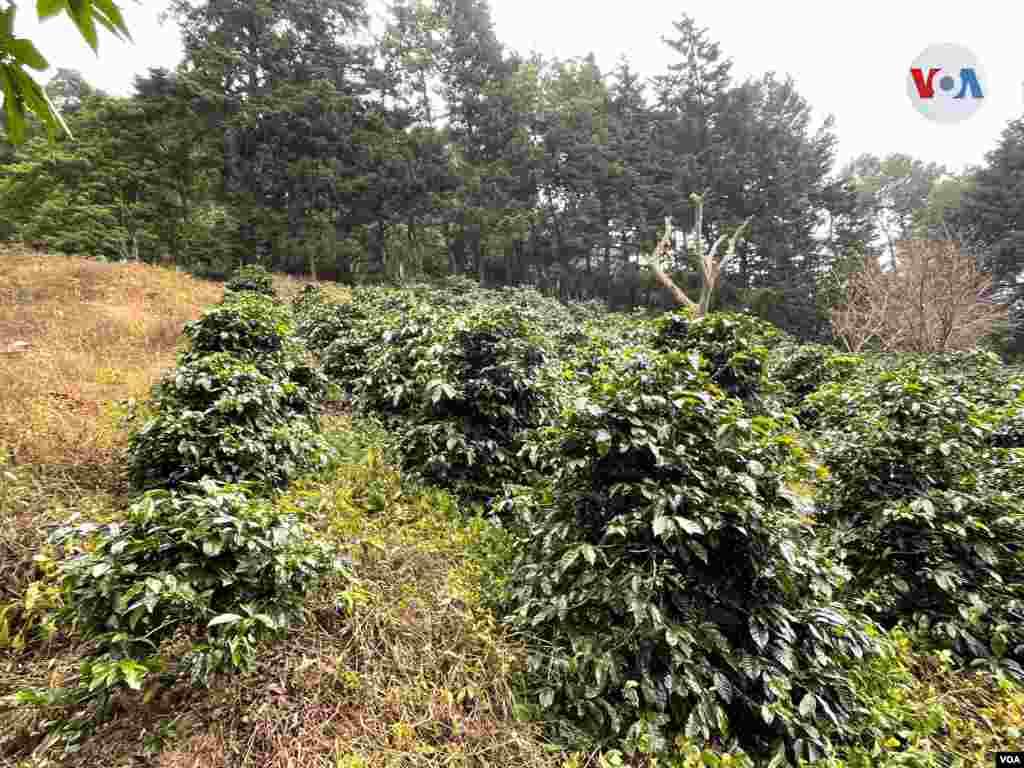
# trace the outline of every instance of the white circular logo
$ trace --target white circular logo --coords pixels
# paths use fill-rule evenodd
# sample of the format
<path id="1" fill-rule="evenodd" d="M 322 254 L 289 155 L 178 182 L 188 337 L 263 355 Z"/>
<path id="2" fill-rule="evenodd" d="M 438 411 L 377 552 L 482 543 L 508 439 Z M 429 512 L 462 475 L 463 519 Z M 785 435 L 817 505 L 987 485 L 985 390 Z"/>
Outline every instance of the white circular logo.
<path id="1" fill-rule="evenodd" d="M 955 44 L 947 43 L 929 46 L 914 59 L 907 73 L 907 92 L 915 108 L 927 118 L 940 123 L 955 123 L 967 119 L 980 109 L 987 96 L 987 79 L 975 55 L 965 47 Z"/>

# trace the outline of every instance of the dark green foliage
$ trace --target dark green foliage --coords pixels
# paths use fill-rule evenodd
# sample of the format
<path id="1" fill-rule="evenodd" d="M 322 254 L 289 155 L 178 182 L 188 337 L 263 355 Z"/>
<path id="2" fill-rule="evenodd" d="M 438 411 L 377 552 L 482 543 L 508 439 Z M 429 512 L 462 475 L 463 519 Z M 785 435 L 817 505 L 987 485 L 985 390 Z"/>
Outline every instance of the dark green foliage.
<path id="1" fill-rule="evenodd" d="M 725 313 L 717 313 L 693 320 L 685 313 L 676 312 L 660 318 L 655 324 L 657 330 L 653 342 L 656 348 L 699 352 L 710 375 L 710 381 L 731 396 L 746 400 L 758 396 L 767 382 L 766 365 L 769 348 L 781 338 L 781 333 L 774 326 L 751 316 Z"/>
<path id="2" fill-rule="evenodd" d="M 298 316 L 299 320 L 296 327 L 297 334 L 304 339 L 308 349 L 323 355 L 332 343 L 341 339 L 349 340 L 356 331 L 355 325 L 367 319 L 365 311 L 351 303 L 322 303 L 306 307 Z"/>
<path id="3" fill-rule="evenodd" d="M 769 364 L 769 379 L 777 386 L 782 404 L 794 411 L 804 428 L 814 428 L 818 423 L 822 400 L 816 400 L 810 397 L 827 384 L 847 381 L 856 376 L 863 363 L 863 358 L 839 353 L 835 348 L 816 344 L 800 345 L 784 344 L 772 349 Z"/>
<path id="4" fill-rule="evenodd" d="M 209 477 L 230 481 L 251 481 L 278 488 L 301 474 L 321 465 L 329 458 L 329 448 L 320 436 L 317 415 L 328 384 L 320 369 L 307 359 L 301 344 L 292 336 L 293 324 L 288 308 L 272 298 L 249 290 L 228 293 L 224 302 L 184 329 L 190 346 L 180 357 L 178 368 L 154 388 L 154 416 L 130 437 L 129 469 L 135 488 L 171 487 Z"/>
<path id="5" fill-rule="evenodd" d="M 827 413 L 822 438 L 830 477 L 825 489 L 821 519 L 852 572 L 851 594 L 885 624 L 904 623 L 921 631 L 932 643 L 952 649 L 960 658 L 998 661 L 1013 674 L 1024 678 L 1024 630 L 1024 506 L 1017 488 L 1008 493 L 1006 482 L 994 482 L 990 475 L 999 475 L 1007 457 L 991 449 L 986 410 L 963 394 L 977 388 L 977 369 L 966 369 L 959 387 L 952 386 L 953 372 L 932 373 L 934 364 L 909 362 L 866 383 L 854 383 L 843 396 L 838 385 L 814 398 Z"/>
<path id="6" fill-rule="evenodd" d="M 771 372 L 772 378 L 784 386 L 784 401 L 791 406 L 797 404 L 820 387 L 827 379 L 827 361 L 837 353 L 835 349 L 823 345 L 809 344 L 796 346 L 785 345 L 777 349 L 773 359 L 779 361 Z"/>
<path id="7" fill-rule="evenodd" d="M 271 298 L 252 292 L 226 294 L 225 302 L 207 311 L 203 318 L 185 325 L 184 333 L 189 342 L 189 350 L 192 355 L 199 356 L 220 352 L 227 352 L 244 359 L 257 360 L 270 354 L 282 352 L 294 331 L 293 324 L 288 308 Z"/>
<path id="8" fill-rule="evenodd" d="M 352 333 L 346 341 L 339 339 L 328 350 L 329 356 L 325 367 L 333 373 L 342 363 L 361 367 L 364 373 L 353 383 L 354 399 L 360 409 L 394 419 L 400 419 L 410 412 L 424 394 L 417 381 L 424 368 L 436 366 L 440 351 L 434 347 L 440 318 L 438 313 L 425 306 L 418 306 L 412 309 L 376 316 L 364 325 L 362 334 Z M 361 363 L 357 359 L 360 355 L 364 358 Z M 340 360 L 333 356 L 343 354 Z"/>
<path id="9" fill-rule="evenodd" d="M 1024 407 L 1017 407 L 1009 417 L 1001 421 L 991 434 L 990 439 L 990 445 L 996 448 L 1024 448 Z"/>
<path id="10" fill-rule="evenodd" d="M 280 487 L 301 474 L 323 464 L 330 454 L 327 445 L 319 435 L 316 423 L 309 415 L 317 406 L 311 389 L 298 382 L 265 374 L 257 366 L 224 352 L 186 359 L 177 369 L 155 388 L 152 404 L 157 414 L 131 436 L 129 447 L 129 472 L 136 488 L 171 487 L 209 477 L 233 482 L 252 481 Z M 293 369 L 292 373 L 305 372 L 314 386 L 320 386 L 318 375 L 312 368 Z"/>
<path id="11" fill-rule="evenodd" d="M 853 733 L 854 697 L 841 664 L 870 652 L 874 644 L 832 597 L 844 574 L 823 558 L 781 484 L 785 477 L 799 469 L 780 424 L 763 416 L 749 417 L 740 401 L 707 391 L 708 372 L 686 352 L 652 353 L 634 349 L 605 360 L 592 377 L 586 395 L 570 405 L 560 423 L 539 432 L 536 440 L 555 444 L 561 455 L 548 490 L 535 490 L 503 506 L 506 516 L 517 511 L 526 538 L 508 589 L 513 627 L 534 639 L 529 669 L 543 709 L 569 736 L 576 727 L 605 743 L 647 731 L 656 750 L 679 734 L 702 742 L 714 738 L 765 756 L 780 750 L 806 757 L 820 755 L 833 739 Z"/>
<path id="12" fill-rule="evenodd" d="M 483 308 L 459 316 L 446 333 L 440 335 L 434 348 L 441 347 L 435 365 L 424 365 L 415 380 L 421 394 L 419 405 L 402 431 L 401 448 L 403 464 L 440 486 L 456 489 L 470 496 L 485 497 L 493 495 L 504 483 L 520 476 L 525 467 L 518 456 L 524 431 L 540 425 L 549 414 L 551 402 L 539 384 L 537 372 L 545 360 L 534 329 L 512 309 L 502 310 Z"/>
<path id="13" fill-rule="evenodd" d="M 245 488 L 207 480 L 178 492 L 150 491 L 132 505 L 122 520 L 105 524 L 88 523 L 61 527 L 52 536 L 52 542 L 67 554 L 58 567 L 65 600 L 64 619 L 75 624 L 86 638 L 98 640 L 102 649 L 124 657 L 145 658 L 185 626 L 201 638 L 186 662 L 202 681 L 214 671 L 244 668 L 252 661 L 254 645 L 262 638 L 278 634 L 301 615 L 304 596 L 319 578 L 340 566 L 334 551 L 303 521 L 300 509 L 253 497 Z"/>
<path id="14" fill-rule="evenodd" d="M 251 291 L 272 297 L 276 295 L 271 274 L 262 266 L 258 264 L 250 264 L 242 266 L 235 270 L 225 286 L 226 291 L 238 292 Z"/>
<path id="15" fill-rule="evenodd" d="M 654 324 L 656 329 L 655 346 L 664 349 L 682 349 L 686 347 L 691 323 L 694 319 L 692 312 L 684 310 L 675 310 L 664 315 L 656 320 Z"/>

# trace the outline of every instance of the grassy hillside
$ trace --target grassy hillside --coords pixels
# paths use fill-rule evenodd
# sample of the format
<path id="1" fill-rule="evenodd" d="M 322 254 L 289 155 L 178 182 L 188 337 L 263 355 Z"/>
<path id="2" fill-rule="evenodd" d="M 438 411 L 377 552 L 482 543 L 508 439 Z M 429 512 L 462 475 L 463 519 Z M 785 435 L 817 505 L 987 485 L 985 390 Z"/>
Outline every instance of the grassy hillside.
<path id="1" fill-rule="evenodd" d="M 674 758 L 619 754 L 617 746 L 556 737 L 555 718 L 537 706 L 536 673 L 527 669 L 527 632 L 514 632 L 495 610 L 515 543 L 514 524 L 504 529 L 467 511 L 478 501 L 478 479 L 456 439 L 435 441 L 432 423 L 414 401 L 371 390 L 347 394 L 379 407 L 351 413 L 348 400 L 335 398 L 320 422 L 335 453 L 328 466 L 289 484 L 272 498 L 279 509 L 302 511 L 320 537 L 338 547 L 352 565 L 350 577 L 329 577 L 306 598 L 304 622 L 277 641 L 259 646 L 254 668 L 235 675 L 215 675 L 206 688 L 152 674 L 139 689 L 118 688 L 108 718 L 74 736 L 89 712 L 58 706 L 26 706 L 9 697 L 22 690 L 57 690 L 76 681 L 82 659 L 96 648 L 74 628 L 51 623 L 65 596 L 52 587 L 58 553 L 47 543 L 47 533 L 68 520 L 107 522 L 123 519 L 132 498 L 125 473 L 128 434 L 140 424 L 125 401 L 144 401 L 162 374 L 174 367 L 184 325 L 223 298 L 224 288 L 175 271 L 8 250 L 0 253 L 0 348 L 16 340 L 30 343 L 27 351 L 0 358 L 0 767 L 23 768 L 62 765 L 96 766 L 362 768 L 392 766 L 649 766 L 744 765 L 711 740 Z M 845 750 L 829 767 L 981 765 L 993 750 L 1020 748 L 1024 694 L 1014 683 L 955 668 L 948 654 L 924 648 L 898 630 L 887 637 L 886 653 L 849 671 L 865 716 L 863 750 Z M 495 324 L 516 321 L 459 289 L 427 295 L 427 305 L 447 303 L 468 315 L 428 322 L 411 294 L 380 294 L 365 327 L 400 323 L 407 336 L 387 337 L 379 346 L 373 376 L 403 388 L 414 357 L 436 335 L 464 340 L 467 327 L 481 344 L 518 352 L 520 339 L 494 333 Z M 311 316 L 303 331 L 331 371 L 367 364 L 371 356 L 327 345 L 331 323 L 347 324 L 352 291 L 326 286 L 323 292 L 342 315 Z M 597 317 L 593 344 L 569 332 L 570 315 L 550 307 L 545 333 L 582 362 L 579 376 L 604 376 L 611 393 L 617 380 L 585 369 L 615 332 L 632 333 Z M 195 640 L 184 629 L 158 648 L 159 662 L 170 669 Z M 411 430 L 400 445 L 386 411 L 394 407 Z M 437 457 L 463 485 L 441 490 L 448 475 L 425 465 Z M 302 284 L 275 278 L 278 296 L 298 297 Z M 428 353 L 415 371 L 425 380 L 437 374 Z M 814 493 L 814 472 L 790 486 Z M 749 374 L 723 386 L 755 386 Z M 445 426 L 465 415 L 444 413 Z"/>
<path id="2" fill-rule="evenodd" d="M 114 718 L 73 753 L 45 740 L 40 730 L 50 712 L 0 709 L 0 766 L 242 766 L 557 765 L 535 727 L 514 721 L 513 671 L 521 653 L 480 604 L 475 566 L 467 549 L 477 529 L 463 522 L 447 493 L 403 489 L 399 473 L 381 457 L 382 434 L 369 427 L 354 429 L 348 415 L 328 417 L 326 429 L 343 456 L 326 477 L 310 479 L 290 490 L 294 502 L 317 502 L 324 531 L 349 547 L 360 568 L 360 580 L 338 596 L 328 589 L 311 600 L 308 626 L 261 656 L 257 669 L 245 676 L 217 679 L 210 690 L 157 686 L 117 699 Z M 46 551 L 46 529 L 71 518 L 116 520 L 128 502 L 123 456 L 127 436 L 125 400 L 145 400 L 150 387 L 173 365 L 183 325 L 222 297 L 223 288 L 176 271 L 134 264 L 111 264 L 9 248 L 0 253 L 0 346 L 18 340 L 31 344 L 27 353 L 0 356 L 0 667 L 0 699 L 24 688 L 58 686 L 73 678 L 86 645 L 59 632 L 45 642 L 34 638 L 48 598 L 41 593 L 36 556 Z M 287 297 L 300 289 L 298 281 L 277 279 L 278 293 Z"/>

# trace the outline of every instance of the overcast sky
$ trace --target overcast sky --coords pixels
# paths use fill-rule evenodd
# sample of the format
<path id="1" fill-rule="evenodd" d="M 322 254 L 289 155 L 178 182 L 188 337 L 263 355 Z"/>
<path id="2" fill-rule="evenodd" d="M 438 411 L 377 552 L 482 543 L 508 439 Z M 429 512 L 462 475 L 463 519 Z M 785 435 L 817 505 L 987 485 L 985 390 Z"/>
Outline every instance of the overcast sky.
<path id="1" fill-rule="evenodd" d="M 1024 3 L 996 0 L 913 2 L 906 0 L 861 0 L 853 3 L 780 0 L 771 3 L 721 0 L 602 2 L 598 0 L 490 0 L 498 36 L 506 46 L 525 54 L 535 50 L 549 57 L 569 58 L 593 52 L 602 68 L 609 71 L 624 54 L 643 75 L 661 74 L 673 58 L 660 40 L 683 11 L 693 16 L 733 61 L 736 80 L 770 71 L 794 76 L 799 91 L 815 109 L 817 120 L 834 114 L 840 164 L 861 153 L 902 152 L 958 170 L 966 165 L 981 163 L 985 153 L 994 147 L 1007 121 L 1024 115 L 1024 59 L 1021 32 L 1024 28 Z M 125 45 L 105 35 L 96 58 L 65 17 L 39 24 L 34 17 L 34 2 L 23 2 L 16 33 L 33 38 L 53 65 L 80 70 L 89 82 L 111 93 L 130 94 L 133 76 L 156 66 L 173 68 L 180 60 L 180 43 L 173 22 L 161 27 L 156 19 L 165 2 L 149 0 L 141 5 L 122 3 L 135 43 Z M 985 73 L 985 104 L 972 118 L 955 125 L 932 123 L 913 109 L 905 89 L 909 64 L 928 44 L 957 43 L 974 51 Z"/>

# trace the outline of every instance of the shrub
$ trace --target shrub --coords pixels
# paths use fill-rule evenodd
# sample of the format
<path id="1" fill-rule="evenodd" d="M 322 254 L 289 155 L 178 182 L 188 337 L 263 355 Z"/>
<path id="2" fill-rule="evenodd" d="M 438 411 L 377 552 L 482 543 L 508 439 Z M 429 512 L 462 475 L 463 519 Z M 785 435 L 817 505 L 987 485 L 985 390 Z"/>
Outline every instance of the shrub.
<path id="1" fill-rule="evenodd" d="M 318 433 L 316 421 L 302 411 L 314 408 L 309 388 L 300 383 L 268 376 L 252 363 L 242 361 L 225 352 L 186 360 L 154 390 L 154 416 L 129 438 L 129 472 L 135 488 L 171 487 L 209 477 L 235 482 L 247 480 L 278 487 L 313 467 L 322 466 L 329 456 L 329 448 Z"/>
<path id="2" fill-rule="evenodd" d="M 338 339 L 329 349 L 324 368 L 333 376 L 345 369 L 349 374 L 362 373 L 350 383 L 357 408 L 395 420 L 403 419 L 415 406 L 424 393 L 416 380 L 426 366 L 436 369 L 440 352 L 435 343 L 442 320 L 440 313 L 426 306 L 417 305 L 399 313 L 375 314 L 374 318 L 345 339 Z"/>
<path id="3" fill-rule="evenodd" d="M 189 350 L 194 357 L 219 352 L 228 352 L 240 358 L 254 360 L 285 351 L 294 333 L 293 323 L 287 307 L 266 296 L 249 292 L 243 292 L 227 298 L 225 302 L 211 309 L 200 319 L 185 325 L 184 332 L 189 342 Z"/>
<path id="4" fill-rule="evenodd" d="M 119 657 L 143 659 L 184 627 L 195 628 L 203 639 L 185 661 L 202 680 L 213 671 L 243 668 L 251 661 L 255 642 L 278 633 L 301 616 L 304 596 L 320 577 L 342 566 L 331 546 L 322 541 L 302 519 L 301 510 L 254 497 L 245 488 L 206 480 L 177 492 L 158 490 L 148 492 L 129 508 L 123 520 L 105 524 L 88 523 L 61 527 L 52 535 L 52 542 L 66 553 L 58 571 L 65 602 L 63 620 L 76 625 L 83 635 Z"/>
<path id="5" fill-rule="evenodd" d="M 766 367 L 769 346 L 781 339 L 781 332 L 772 325 L 751 316 L 725 313 L 718 313 L 692 320 L 686 312 L 678 311 L 664 316 L 655 322 L 656 333 L 652 342 L 656 348 L 664 350 L 682 350 L 699 352 L 710 375 L 710 381 L 731 396 L 747 400 L 760 394 L 767 382 Z"/>
<path id="6" fill-rule="evenodd" d="M 824 405 L 839 396 L 848 389 L 843 385 L 863 373 L 864 358 L 840 354 L 833 348 L 824 345 L 812 344 L 795 346 L 786 344 L 773 349 L 769 366 L 769 378 L 779 393 L 781 404 L 793 410 L 804 428 L 818 428 Z M 824 392 L 819 397 L 814 397 L 817 392 Z M 829 389 L 835 383 L 835 389 Z"/>
<path id="7" fill-rule="evenodd" d="M 835 350 L 828 346 L 816 344 L 807 344 L 794 347 L 787 345 L 776 350 L 778 356 L 772 362 L 776 364 L 771 367 L 772 377 L 784 387 L 783 401 L 788 405 L 796 405 L 820 387 L 828 378 L 827 362 L 835 355 Z"/>
<path id="8" fill-rule="evenodd" d="M 225 287 L 227 291 L 239 292 L 248 291 L 254 292 L 268 296 L 274 296 L 275 292 L 272 275 L 262 266 L 257 264 L 243 265 L 235 270 Z"/>
<path id="9" fill-rule="evenodd" d="M 334 341 L 352 335 L 356 323 L 366 319 L 366 312 L 352 303 L 335 303 L 326 301 L 316 289 L 309 291 L 312 286 L 307 286 L 307 291 L 297 296 L 293 303 L 293 310 L 297 319 L 296 326 L 296 334 L 304 341 L 308 348 L 322 354 Z"/>
<path id="10" fill-rule="evenodd" d="M 730 749 L 742 747 L 753 753 L 814 757 L 828 750 L 831 739 L 851 734 L 854 699 L 843 664 L 872 651 L 874 642 L 831 596 L 844 574 L 822 557 L 781 486 L 794 460 L 785 432 L 767 416 L 749 417 L 740 401 L 704 390 L 708 374 L 686 353 L 647 354 L 634 349 L 598 368 L 587 393 L 568 408 L 561 423 L 541 431 L 537 439 L 555 443 L 563 458 L 554 470 L 550 486 L 526 495 L 529 502 L 502 504 L 504 513 L 518 512 L 525 541 L 508 586 L 508 608 L 512 627 L 536 639 L 528 667 L 541 707 L 567 737 L 578 727 L 602 743 L 643 735 L 662 748 L 677 736 L 704 742 L 714 737 Z"/>
<path id="11" fill-rule="evenodd" d="M 364 411 L 397 414 L 404 399 L 400 390 L 388 391 L 408 380 L 419 349 L 418 342 L 426 339 L 430 326 L 439 320 L 439 311 L 415 299 L 411 293 L 403 293 L 393 289 L 360 287 L 353 291 L 353 298 L 349 304 L 342 305 L 325 302 L 318 307 L 307 309 L 299 316 L 303 334 L 311 348 L 318 349 L 323 371 L 331 381 L 341 386 Z"/>
<path id="12" fill-rule="evenodd" d="M 1024 680 L 1024 633 L 1021 629 L 1024 610 L 1024 503 L 1001 483 L 991 481 L 1002 459 L 987 446 L 988 434 L 983 409 L 951 389 L 947 382 L 930 372 L 926 363 L 908 363 L 859 388 L 846 402 L 857 404 L 829 417 L 836 428 L 824 433 L 825 459 L 831 474 L 823 489 L 821 519 L 852 572 L 851 595 L 888 627 L 902 622 L 939 647 L 948 647 L 962 659 L 996 663 Z"/>
<path id="13" fill-rule="evenodd" d="M 420 394 L 419 405 L 402 429 L 401 449 L 403 465 L 442 487 L 457 489 L 469 496 L 486 497 L 497 493 L 503 483 L 516 477 L 525 468 L 517 456 L 524 431 L 542 423 L 550 402 L 542 389 L 536 373 L 545 359 L 536 331 L 512 309 L 498 310 L 483 308 L 459 317 L 444 333 L 439 333 L 429 360 L 424 360 L 415 379 Z"/>

